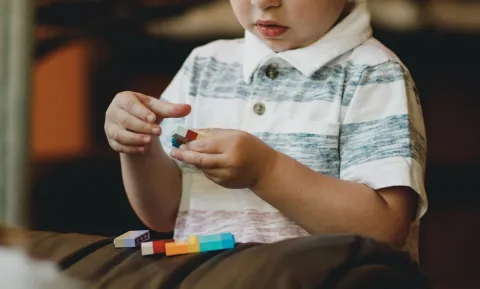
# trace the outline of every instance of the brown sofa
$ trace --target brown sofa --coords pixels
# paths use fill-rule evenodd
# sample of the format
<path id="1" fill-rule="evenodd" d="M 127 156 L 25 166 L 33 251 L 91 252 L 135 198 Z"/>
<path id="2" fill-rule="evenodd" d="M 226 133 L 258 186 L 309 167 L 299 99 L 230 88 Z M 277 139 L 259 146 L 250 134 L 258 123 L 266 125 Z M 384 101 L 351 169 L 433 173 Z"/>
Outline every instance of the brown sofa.
<path id="1" fill-rule="evenodd" d="M 54 261 L 65 274 L 87 282 L 94 288 L 155 288 L 168 289 L 172 288 L 225 289 L 247 288 L 290 289 L 314 288 L 359 289 L 387 288 L 392 289 L 424 289 L 433 288 L 429 279 L 405 253 L 369 239 L 351 235 L 314 236 L 289 240 L 271 244 L 238 244 L 234 250 L 210 252 L 173 257 L 157 256 L 142 256 L 139 249 L 116 249 L 113 245 L 113 238 L 80 234 L 64 234 L 40 231 L 26 232 L 26 248 L 33 257 Z"/>

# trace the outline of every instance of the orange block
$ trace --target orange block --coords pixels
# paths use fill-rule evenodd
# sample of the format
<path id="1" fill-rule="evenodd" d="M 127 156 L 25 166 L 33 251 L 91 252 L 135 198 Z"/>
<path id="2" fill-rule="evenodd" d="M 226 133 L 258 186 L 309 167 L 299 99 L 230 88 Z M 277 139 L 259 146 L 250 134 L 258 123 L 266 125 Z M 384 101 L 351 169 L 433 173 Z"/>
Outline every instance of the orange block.
<path id="1" fill-rule="evenodd" d="M 178 242 L 166 243 L 165 246 L 165 252 L 166 256 L 179 255 L 193 253 L 200 252 L 200 247 L 197 236 L 193 235 L 191 236 L 190 236 L 187 242 Z"/>
<path id="2" fill-rule="evenodd" d="M 189 252 L 189 244 L 187 243 L 178 243 L 174 242 L 172 243 L 166 243 L 165 246 L 166 256 L 179 255 L 184 254 L 188 254 Z"/>

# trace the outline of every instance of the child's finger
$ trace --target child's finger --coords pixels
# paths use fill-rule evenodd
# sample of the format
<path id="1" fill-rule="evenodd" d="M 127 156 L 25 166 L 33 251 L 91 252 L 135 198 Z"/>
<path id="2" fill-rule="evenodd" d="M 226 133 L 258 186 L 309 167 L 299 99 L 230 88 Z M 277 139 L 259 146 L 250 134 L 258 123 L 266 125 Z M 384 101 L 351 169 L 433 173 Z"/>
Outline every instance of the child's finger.
<path id="1" fill-rule="evenodd" d="M 112 148 L 116 151 L 120 153 L 134 154 L 135 153 L 145 153 L 147 149 L 147 147 L 145 146 L 133 146 L 123 145 L 113 140 L 109 140 L 109 143 Z"/>
<path id="2" fill-rule="evenodd" d="M 156 124 L 148 123 L 134 116 L 123 110 L 119 109 L 115 114 L 117 118 L 115 120 L 117 124 L 126 129 L 132 131 L 139 133 L 149 134 L 154 135 L 160 135 L 161 130 L 160 126 Z"/>
<path id="3" fill-rule="evenodd" d="M 118 96 L 117 100 L 118 106 L 130 114 L 148 123 L 155 123 L 156 117 L 155 113 L 149 110 L 140 100 L 135 93 L 125 93 Z"/>
<path id="4" fill-rule="evenodd" d="M 148 135 L 140 134 L 129 131 L 126 130 L 117 125 L 112 125 L 106 132 L 108 137 L 114 141 L 120 144 L 130 146 L 144 146 L 152 141 L 152 136 Z"/>
<path id="5" fill-rule="evenodd" d="M 147 106 L 151 110 L 161 119 L 168 118 L 179 118 L 187 116 L 191 111 L 191 106 L 187 104 L 176 104 L 157 99 L 151 97 Z"/>
<path id="6" fill-rule="evenodd" d="M 219 154 L 223 153 L 226 149 L 226 147 L 221 140 L 222 139 L 210 137 L 212 138 L 202 138 L 192 141 L 186 143 L 186 149 L 197 152 L 202 153 L 215 154 Z"/>
<path id="7" fill-rule="evenodd" d="M 178 160 L 194 166 L 200 169 L 210 169 L 222 167 L 222 159 L 221 155 L 217 154 L 207 154 L 186 150 L 177 149 L 173 149 L 170 154 L 174 158 Z"/>

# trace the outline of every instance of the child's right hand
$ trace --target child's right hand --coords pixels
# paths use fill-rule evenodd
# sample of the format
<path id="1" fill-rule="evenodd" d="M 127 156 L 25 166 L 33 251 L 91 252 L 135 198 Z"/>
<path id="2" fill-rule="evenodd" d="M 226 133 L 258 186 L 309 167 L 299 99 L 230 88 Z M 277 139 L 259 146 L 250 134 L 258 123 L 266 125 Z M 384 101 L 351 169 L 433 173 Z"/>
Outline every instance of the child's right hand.
<path id="1" fill-rule="evenodd" d="M 186 104 L 174 104 L 152 97 L 139 93 L 127 91 L 116 95 L 106 112 L 105 124 L 104 127 L 107 138 L 110 145 L 115 151 L 123 153 L 142 153 L 146 152 L 148 144 L 152 142 L 152 137 L 158 137 L 161 133 L 160 122 L 166 118 L 174 118 L 183 117 L 189 114 L 191 110 L 190 106 Z"/>

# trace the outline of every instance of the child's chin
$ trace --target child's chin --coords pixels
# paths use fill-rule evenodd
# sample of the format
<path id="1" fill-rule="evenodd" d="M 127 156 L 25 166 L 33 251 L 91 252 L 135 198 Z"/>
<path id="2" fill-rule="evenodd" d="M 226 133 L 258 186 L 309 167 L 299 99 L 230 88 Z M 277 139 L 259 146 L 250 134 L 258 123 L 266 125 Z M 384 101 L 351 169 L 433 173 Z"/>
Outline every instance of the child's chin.
<path id="1" fill-rule="evenodd" d="M 264 38 L 264 41 L 269 48 L 278 53 L 279 52 L 281 52 L 294 49 L 297 48 L 293 44 L 288 42 L 288 41 L 281 39 L 272 39 Z"/>

